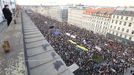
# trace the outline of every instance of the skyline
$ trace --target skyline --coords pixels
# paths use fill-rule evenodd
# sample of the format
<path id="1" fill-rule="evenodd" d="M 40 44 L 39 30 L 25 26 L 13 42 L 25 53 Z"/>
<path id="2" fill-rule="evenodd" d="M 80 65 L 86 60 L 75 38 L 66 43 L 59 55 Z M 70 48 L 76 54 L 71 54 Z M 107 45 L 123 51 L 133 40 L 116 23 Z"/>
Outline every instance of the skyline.
<path id="1" fill-rule="evenodd" d="M 40 4 L 45 5 L 60 5 L 75 4 L 80 4 L 87 5 L 91 6 L 89 5 L 93 6 L 134 6 L 133 4 L 134 2 L 134 0 L 91 0 L 93 1 L 89 0 L 65 0 L 67 1 L 60 0 L 56 1 L 58 0 L 16 0 L 16 3 L 20 5 L 42 5 Z"/>

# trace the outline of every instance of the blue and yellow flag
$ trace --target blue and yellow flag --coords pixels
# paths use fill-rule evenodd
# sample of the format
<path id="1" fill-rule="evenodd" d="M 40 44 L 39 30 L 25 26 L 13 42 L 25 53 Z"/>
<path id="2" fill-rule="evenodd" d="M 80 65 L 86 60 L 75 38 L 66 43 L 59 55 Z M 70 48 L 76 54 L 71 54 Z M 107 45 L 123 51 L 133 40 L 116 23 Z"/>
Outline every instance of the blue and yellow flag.
<path id="1" fill-rule="evenodd" d="M 71 40 L 68 40 L 69 42 L 73 44 L 77 44 L 77 43 Z"/>
<path id="2" fill-rule="evenodd" d="M 77 43 L 71 40 L 68 40 L 69 42 L 76 45 L 76 47 L 77 47 L 84 51 L 88 51 L 88 49 L 83 46 L 77 45 Z"/>
<path id="3" fill-rule="evenodd" d="M 88 51 L 88 49 L 82 46 L 79 45 L 75 46 L 85 51 Z"/>

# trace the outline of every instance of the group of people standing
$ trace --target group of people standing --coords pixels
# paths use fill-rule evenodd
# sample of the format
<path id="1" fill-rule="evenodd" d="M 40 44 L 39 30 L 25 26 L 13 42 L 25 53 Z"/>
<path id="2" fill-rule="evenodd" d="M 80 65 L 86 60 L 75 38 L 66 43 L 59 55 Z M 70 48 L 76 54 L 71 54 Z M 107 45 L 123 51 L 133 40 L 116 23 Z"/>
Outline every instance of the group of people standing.
<path id="1" fill-rule="evenodd" d="M 134 64 L 134 48 L 133 44 L 127 44 L 127 45 L 116 41 L 112 39 L 107 38 L 101 35 L 97 34 L 92 31 L 89 31 L 85 29 L 77 27 L 73 25 L 66 23 L 59 22 L 55 20 L 44 16 L 34 12 L 32 13 L 29 14 L 29 15 L 35 24 L 46 38 L 58 54 L 59 54 L 66 64 L 68 66 L 73 65 L 71 64 L 76 63 L 79 67 L 79 69 L 74 72 L 75 74 L 76 75 L 123 75 L 127 70 L 130 67 Z M 87 48 L 88 50 L 89 51 L 85 51 L 77 48 L 76 45 L 73 44 L 68 41 L 68 40 L 72 40 L 80 45 L 81 45 Z M 68 33 L 75 36 L 74 38 L 71 37 L 66 35 L 66 33 Z M 58 29 L 59 34 L 58 35 L 54 33 L 52 32 Z M 102 58 L 101 61 L 99 57 L 102 57 Z M 97 59 L 98 61 L 94 60 Z M 96 56 L 100 56 L 98 57 Z"/>

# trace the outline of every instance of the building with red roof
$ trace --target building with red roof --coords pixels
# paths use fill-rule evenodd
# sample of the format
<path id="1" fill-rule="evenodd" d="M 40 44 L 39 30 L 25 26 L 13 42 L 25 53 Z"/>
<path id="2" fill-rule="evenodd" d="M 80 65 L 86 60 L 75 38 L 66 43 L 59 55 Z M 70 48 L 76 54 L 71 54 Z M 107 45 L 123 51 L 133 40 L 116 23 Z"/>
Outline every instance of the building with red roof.
<path id="1" fill-rule="evenodd" d="M 96 11 L 96 9 L 94 8 L 90 8 L 86 9 L 83 13 L 89 15 L 91 15 L 95 13 Z"/>
<path id="2" fill-rule="evenodd" d="M 110 22 L 110 18 L 112 14 L 115 10 L 115 8 L 104 8 L 98 7 L 100 8 L 94 7 L 90 8 L 88 8 L 83 12 L 84 16 L 83 17 L 83 21 L 82 26 L 84 26 L 84 27 L 89 29 L 90 30 L 91 30 L 96 33 L 99 33 L 105 35 L 107 34 L 108 28 Z M 91 17 L 86 17 L 89 16 Z"/>

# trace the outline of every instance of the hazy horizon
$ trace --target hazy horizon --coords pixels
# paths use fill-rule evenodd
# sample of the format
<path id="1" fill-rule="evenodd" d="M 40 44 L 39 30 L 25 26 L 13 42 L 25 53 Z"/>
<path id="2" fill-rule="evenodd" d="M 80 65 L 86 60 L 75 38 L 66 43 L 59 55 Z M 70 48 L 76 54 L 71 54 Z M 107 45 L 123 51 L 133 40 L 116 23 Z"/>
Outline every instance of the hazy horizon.
<path id="1" fill-rule="evenodd" d="M 113 7 L 117 6 L 134 6 L 133 4 L 134 2 L 134 0 L 91 0 L 93 1 L 89 0 L 65 0 L 67 1 L 61 0 L 56 1 L 58 0 L 16 0 L 17 4 L 22 5 L 64 5 L 75 4 L 79 4 L 93 6 L 115 6 Z"/>

